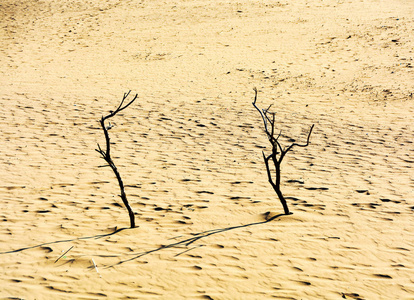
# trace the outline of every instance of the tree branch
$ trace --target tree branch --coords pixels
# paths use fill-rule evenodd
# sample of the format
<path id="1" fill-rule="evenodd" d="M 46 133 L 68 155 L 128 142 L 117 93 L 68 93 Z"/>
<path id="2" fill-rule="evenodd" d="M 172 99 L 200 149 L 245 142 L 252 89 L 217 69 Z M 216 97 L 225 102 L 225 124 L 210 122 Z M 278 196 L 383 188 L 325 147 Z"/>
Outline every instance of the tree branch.
<path id="1" fill-rule="evenodd" d="M 302 147 L 306 147 L 308 146 L 310 142 L 310 138 L 312 131 L 314 127 L 314 123 L 310 128 L 307 138 L 307 140 L 306 144 L 300 144 L 294 143 L 289 146 L 286 150 L 282 151 L 282 152 L 281 156 L 279 160 L 281 163 L 281 161 L 287 152 L 291 150 L 294 146 Z"/>
<path id="2" fill-rule="evenodd" d="M 269 161 L 272 155 L 269 155 L 267 158 L 264 152 L 262 151 L 263 156 L 266 167 L 268 178 L 268 179 L 272 186 L 274 184 L 273 181 L 271 174 L 270 168 L 269 165 Z"/>
<path id="3" fill-rule="evenodd" d="M 265 131 L 267 135 L 269 135 L 268 132 L 267 125 L 267 121 L 265 116 L 265 112 L 263 112 L 256 106 L 257 96 L 257 88 L 254 88 L 255 94 L 254 102 L 252 103 L 255 108 L 257 109 L 261 116 L 263 120 L 264 124 Z"/>
<path id="4" fill-rule="evenodd" d="M 124 185 L 121 177 L 111 157 L 110 152 L 110 140 L 108 131 L 111 127 L 105 127 L 105 121 L 110 118 L 115 116 L 116 114 L 125 109 L 133 103 L 137 99 L 138 95 L 137 93 L 134 98 L 127 104 L 123 106 L 124 102 L 129 95 L 131 91 L 127 92 L 129 93 L 124 93 L 124 96 L 120 104 L 117 109 L 106 116 L 101 118 L 100 124 L 104 133 L 106 144 L 106 151 L 102 150 L 98 142 L 97 147 L 96 151 L 101 154 L 102 158 L 106 161 L 113 171 L 118 181 L 121 193 L 121 198 L 123 202 L 129 213 L 131 229 L 135 227 L 135 217 L 127 199 L 124 189 Z"/>
<path id="5" fill-rule="evenodd" d="M 285 149 L 283 149 L 279 141 L 279 138 L 281 134 L 281 130 L 276 138 L 274 135 L 275 133 L 275 113 L 269 112 L 271 105 L 266 109 L 259 109 L 256 104 L 257 98 L 257 90 L 258 89 L 254 88 L 255 94 L 254 100 L 252 104 L 255 108 L 260 114 L 263 121 L 264 126 L 264 130 L 272 146 L 272 152 L 268 157 L 262 152 L 266 168 L 268 179 L 271 185 L 280 199 L 284 209 L 286 215 L 290 213 L 285 199 L 280 189 L 281 175 L 281 164 L 286 154 L 295 146 L 304 147 L 308 146 L 310 142 L 310 138 L 314 125 L 311 126 L 308 135 L 306 144 L 293 143 Z M 275 170 L 275 181 L 273 181 L 269 163 L 270 158 L 273 161 Z M 271 127 L 269 131 L 268 123 Z M 278 155 L 280 150 L 280 154 L 278 158 Z M 271 117 L 268 117 L 270 113 Z"/>

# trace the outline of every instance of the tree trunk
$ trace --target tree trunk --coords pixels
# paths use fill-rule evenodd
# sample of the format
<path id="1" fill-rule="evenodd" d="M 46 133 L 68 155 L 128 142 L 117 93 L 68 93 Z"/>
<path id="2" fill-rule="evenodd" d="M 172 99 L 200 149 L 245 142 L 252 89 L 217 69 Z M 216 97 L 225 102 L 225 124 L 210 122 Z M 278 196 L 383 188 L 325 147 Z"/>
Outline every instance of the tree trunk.
<path id="1" fill-rule="evenodd" d="M 127 94 L 126 92 L 120 104 L 117 109 L 106 116 L 101 118 L 100 123 L 102 128 L 104 132 L 106 144 L 106 152 L 98 145 L 98 149 L 95 150 L 101 154 L 102 158 L 106 161 L 113 171 L 118 181 L 121 193 L 121 198 L 126 208 L 127 208 L 130 220 L 130 227 L 135 229 L 135 218 L 134 213 L 127 199 L 124 189 L 124 185 L 120 175 L 111 157 L 110 152 L 110 140 L 108 130 L 111 129 L 111 126 L 106 127 L 104 121 L 114 116 L 119 112 L 123 110 L 133 103 L 137 99 L 138 95 L 136 94 L 134 98 L 127 104 L 123 106 L 125 100 L 130 93 L 130 90 Z"/>

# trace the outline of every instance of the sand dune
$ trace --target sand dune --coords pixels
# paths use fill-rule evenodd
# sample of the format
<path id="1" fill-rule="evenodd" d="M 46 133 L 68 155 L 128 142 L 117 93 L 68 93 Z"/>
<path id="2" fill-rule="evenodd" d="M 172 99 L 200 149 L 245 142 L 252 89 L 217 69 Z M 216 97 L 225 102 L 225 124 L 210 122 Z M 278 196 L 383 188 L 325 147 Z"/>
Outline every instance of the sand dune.
<path id="1" fill-rule="evenodd" d="M 0 281 L 1 299 L 129 299 L 414 299 L 414 225 L 413 140 L 414 91 L 413 50 L 414 6 L 408 1 L 218 1 L 62 1 L 5 1 L 0 4 L 1 82 L 0 124 L 3 140 L 0 159 L 1 182 Z M 270 150 L 257 111 L 252 107 L 255 86 L 259 91 L 258 101 L 263 108 L 272 104 L 285 146 L 291 138 L 305 140 L 308 128 L 315 123 L 310 146 L 290 151 L 283 164 L 283 189 L 293 215 L 286 216 L 267 180 L 261 152 Z M 137 229 L 128 229 L 129 221 L 113 174 L 94 149 L 105 141 L 97 121 L 120 103 L 124 92 L 139 93 L 138 101 L 113 119 L 114 127 L 110 130 L 113 158 L 125 183 L 127 196 L 136 214 Z"/>

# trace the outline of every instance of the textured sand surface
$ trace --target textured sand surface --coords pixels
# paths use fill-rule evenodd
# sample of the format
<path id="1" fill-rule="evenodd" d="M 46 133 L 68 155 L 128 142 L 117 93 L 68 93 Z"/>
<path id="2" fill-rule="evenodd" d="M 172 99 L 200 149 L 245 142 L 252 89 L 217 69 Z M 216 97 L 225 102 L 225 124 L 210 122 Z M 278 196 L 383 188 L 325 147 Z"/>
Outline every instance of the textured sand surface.
<path id="1" fill-rule="evenodd" d="M 410 0 L 320 1 L 157 1 L 68 1 L 64 0 L 24 1 L 3 0 L 0 5 L 0 78 L 1 82 L 0 209 L 0 298 L 5 299 L 300 299 L 414 299 L 414 176 L 413 170 L 414 60 L 414 5 Z M 252 105 L 255 86 L 259 90 L 258 103 L 261 107 L 273 106 L 284 146 L 293 138 L 302 143 L 310 126 L 315 124 L 310 146 L 290 151 L 283 163 L 283 190 L 293 214 L 281 216 L 283 209 L 268 182 L 261 151 L 270 152 L 260 117 Z M 115 177 L 94 149 L 105 142 L 98 120 L 118 105 L 124 92 L 139 93 L 138 101 L 111 120 L 116 126 L 110 130 L 112 155 L 125 183 L 127 196 L 136 214 L 137 228 L 131 230 Z"/>

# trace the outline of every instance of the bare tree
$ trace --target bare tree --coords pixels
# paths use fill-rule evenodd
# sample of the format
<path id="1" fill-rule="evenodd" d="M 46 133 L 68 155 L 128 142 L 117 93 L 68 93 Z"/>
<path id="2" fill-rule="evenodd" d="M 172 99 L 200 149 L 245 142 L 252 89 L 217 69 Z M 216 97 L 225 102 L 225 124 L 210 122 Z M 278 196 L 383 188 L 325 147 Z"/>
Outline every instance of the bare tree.
<path id="1" fill-rule="evenodd" d="M 124 102 L 129 95 L 131 91 L 127 92 L 129 93 L 124 93 L 123 99 L 117 109 L 113 111 L 108 115 L 104 117 L 102 116 L 101 120 L 99 121 L 104 132 L 106 143 L 106 151 L 101 149 L 100 145 L 98 143 L 98 149 L 94 149 L 101 154 L 102 158 L 106 161 L 113 171 L 118 181 L 121 193 L 121 198 L 124 204 L 128 211 L 130 220 L 130 227 L 135 229 L 135 218 L 134 213 L 130 206 L 125 193 L 124 189 L 124 185 L 120 175 L 111 157 L 110 152 L 110 140 L 108 132 L 112 127 L 111 123 L 107 126 L 105 126 L 105 121 L 110 118 L 114 116 L 121 111 L 125 109 L 133 103 L 137 99 L 138 95 L 136 94 L 135 96 L 128 104 L 124 105 Z"/>
<path id="2" fill-rule="evenodd" d="M 314 127 L 314 123 L 310 128 L 307 138 L 306 144 L 301 144 L 293 143 L 289 146 L 285 148 L 282 147 L 279 141 L 279 138 L 281 134 L 281 130 L 275 137 L 275 112 L 269 112 L 271 105 L 266 109 L 260 109 L 256 106 L 257 94 L 257 90 L 258 89 L 254 88 L 255 94 L 253 105 L 259 112 L 263 120 L 264 124 L 264 129 L 267 136 L 272 146 L 272 152 L 270 155 L 266 156 L 264 152 L 262 151 L 263 156 L 266 167 L 269 182 L 278 196 L 280 201 L 282 204 L 286 215 L 290 214 L 289 208 L 283 195 L 280 189 L 281 177 L 281 164 L 283 159 L 288 152 L 295 146 L 301 147 L 305 147 L 309 145 L 310 138 L 312 131 Z M 275 180 L 273 180 L 269 163 L 270 160 L 272 160 L 275 170 Z"/>

